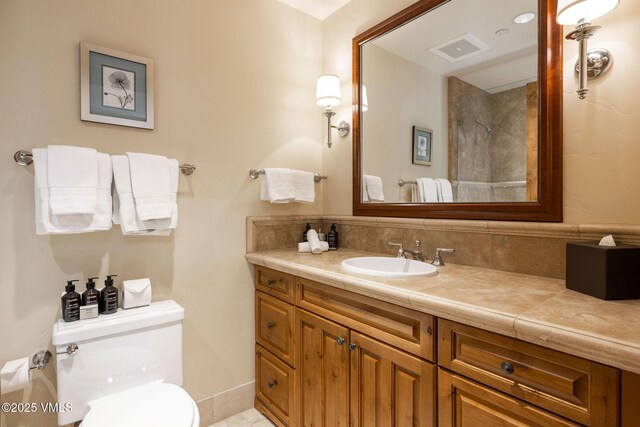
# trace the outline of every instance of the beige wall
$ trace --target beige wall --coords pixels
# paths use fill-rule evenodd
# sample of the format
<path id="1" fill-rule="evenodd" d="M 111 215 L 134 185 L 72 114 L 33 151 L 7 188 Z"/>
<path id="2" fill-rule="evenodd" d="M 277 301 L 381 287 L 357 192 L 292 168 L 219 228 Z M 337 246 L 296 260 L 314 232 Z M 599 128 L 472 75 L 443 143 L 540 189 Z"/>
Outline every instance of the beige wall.
<path id="1" fill-rule="evenodd" d="M 408 180 L 420 177 L 447 178 L 448 151 L 447 100 L 447 80 L 439 74 L 391 53 L 375 45 L 371 44 L 366 47 L 363 63 L 365 72 L 363 83 L 367 87 L 369 108 L 363 115 L 363 137 L 367 142 L 364 158 L 364 173 L 382 177 L 385 201 L 390 202 L 411 202 L 411 186 L 399 187 L 397 183 L 400 178 Z M 428 166 L 412 164 L 412 129 L 414 125 L 432 130 L 432 164 Z"/>
<path id="2" fill-rule="evenodd" d="M 612 13 L 595 22 L 604 28 L 589 41 L 591 47 L 606 47 L 614 53 L 614 65 L 609 74 L 599 80 L 590 82 L 589 99 L 580 101 L 575 93 L 576 85 L 572 70 L 577 56 L 577 42 L 564 41 L 564 86 L 564 221 L 571 224 L 604 223 L 639 224 L 640 220 L 640 168 L 637 163 L 640 158 L 640 78 L 638 72 L 640 61 L 635 42 L 640 39 L 640 1 L 623 1 Z M 414 2 L 409 0 L 391 2 L 380 0 L 352 0 L 349 4 L 323 22 L 323 71 L 339 74 L 342 82 L 343 102 L 338 110 L 338 116 L 348 117 L 351 112 L 351 41 L 353 37 Z M 331 214 L 350 214 L 352 209 L 351 180 L 352 141 L 344 139 L 331 149 L 323 148 L 324 169 L 332 178 L 325 188 L 324 211 Z"/>
<path id="3" fill-rule="evenodd" d="M 184 344 L 185 387 L 196 400 L 254 379 L 253 285 L 249 266 L 245 260 L 245 216 L 321 213 L 322 194 L 315 205 L 271 205 L 259 201 L 259 184 L 247 176 L 251 167 L 290 167 L 319 172 L 322 168 L 321 115 L 314 101 L 315 79 L 321 72 L 321 23 L 274 0 L 193 0 L 189 1 L 117 0 L 1 0 L 0 5 L 0 156 L 0 364 L 50 346 L 51 328 L 58 315 L 60 296 L 67 279 L 118 274 L 120 279 L 151 277 L 155 299 L 174 298 L 186 308 Z M 58 236 L 36 236 L 34 232 L 33 168 L 16 166 L 11 155 L 16 151 L 51 144 L 68 144 L 94 147 L 109 154 L 136 151 L 161 154 L 198 165 L 195 175 L 180 178 L 178 199 L 181 222 L 171 238 L 123 237 L 119 229 L 93 234 Z M 155 61 L 156 129 L 151 131 L 79 121 L 79 44 L 80 40 L 151 58 Z M 9 398 L 33 401 L 50 398 L 51 384 L 35 372 L 35 389 Z M 32 417 L 9 425 L 35 425 Z"/>

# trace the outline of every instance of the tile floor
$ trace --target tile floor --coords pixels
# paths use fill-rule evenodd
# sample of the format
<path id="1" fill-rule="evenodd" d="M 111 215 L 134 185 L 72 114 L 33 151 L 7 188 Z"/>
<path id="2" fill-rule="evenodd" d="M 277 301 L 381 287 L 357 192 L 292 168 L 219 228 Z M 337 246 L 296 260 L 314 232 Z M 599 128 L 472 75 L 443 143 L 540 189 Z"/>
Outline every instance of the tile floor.
<path id="1" fill-rule="evenodd" d="M 273 427 L 272 423 L 255 409 L 250 409 L 214 424 L 209 427 Z"/>

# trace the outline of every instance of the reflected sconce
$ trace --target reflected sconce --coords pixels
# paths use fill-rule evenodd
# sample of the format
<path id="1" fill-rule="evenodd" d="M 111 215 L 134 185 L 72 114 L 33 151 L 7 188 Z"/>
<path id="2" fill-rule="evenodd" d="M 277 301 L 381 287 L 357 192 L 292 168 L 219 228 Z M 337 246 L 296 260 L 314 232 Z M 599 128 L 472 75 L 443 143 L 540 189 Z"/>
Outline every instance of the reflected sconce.
<path id="1" fill-rule="evenodd" d="M 337 126 L 331 125 L 332 117 L 336 114 L 331 108 L 341 103 L 341 97 L 340 84 L 338 76 L 328 74 L 320 76 L 317 80 L 316 100 L 317 104 L 325 108 L 324 114 L 327 118 L 327 139 L 328 146 L 330 149 L 332 145 L 331 136 L 331 129 L 337 129 L 339 136 L 346 137 L 350 131 L 350 125 L 345 121 L 341 121 Z"/>
<path id="2" fill-rule="evenodd" d="M 575 67 L 579 80 L 579 87 L 577 91 L 580 99 L 585 99 L 588 91 L 587 84 L 587 79 L 594 79 L 606 73 L 612 65 L 612 57 L 609 51 L 605 49 L 600 49 L 587 50 L 587 41 L 601 26 L 590 26 L 592 21 L 607 14 L 617 7 L 619 0 L 558 0 L 558 7 L 556 20 L 559 25 L 576 25 L 576 30 L 567 35 L 566 39 L 578 41 L 579 45 L 579 58 Z"/>

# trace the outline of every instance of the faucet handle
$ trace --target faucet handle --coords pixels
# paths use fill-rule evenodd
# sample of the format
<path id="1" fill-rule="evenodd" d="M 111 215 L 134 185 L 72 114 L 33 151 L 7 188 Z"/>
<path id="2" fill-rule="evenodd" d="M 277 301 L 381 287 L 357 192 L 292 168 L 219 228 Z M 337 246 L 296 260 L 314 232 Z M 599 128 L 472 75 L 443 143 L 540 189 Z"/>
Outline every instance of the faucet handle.
<path id="1" fill-rule="evenodd" d="M 422 242 L 421 240 L 416 240 L 415 243 L 416 249 L 419 249 Z"/>
<path id="2" fill-rule="evenodd" d="M 444 260 L 441 255 L 441 253 L 454 253 L 456 249 L 441 248 L 437 248 L 436 251 L 434 258 L 432 262 L 432 265 L 437 266 L 443 266 L 445 265 Z"/>
<path id="3" fill-rule="evenodd" d="M 403 256 L 404 252 L 403 245 L 404 244 L 396 243 L 389 241 L 388 244 L 388 246 L 394 246 L 398 247 L 397 257 L 403 257 L 404 255 Z"/>

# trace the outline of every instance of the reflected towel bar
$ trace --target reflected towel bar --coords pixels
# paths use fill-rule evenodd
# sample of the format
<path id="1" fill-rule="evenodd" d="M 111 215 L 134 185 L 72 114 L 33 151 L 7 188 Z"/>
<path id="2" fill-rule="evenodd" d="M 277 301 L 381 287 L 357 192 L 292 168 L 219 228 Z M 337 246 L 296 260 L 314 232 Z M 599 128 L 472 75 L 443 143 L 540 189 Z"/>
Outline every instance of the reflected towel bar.
<path id="1" fill-rule="evenodd" d="M 262 169 L 250 169 L 249 174 L 249 176 L 253 179 L 258 179 L 260 175 L 264 175 L 266 170 Z M 321 180 L 328 179 L 328 176 L 315 173 L 314 176 L 314 181 L 317 183 L 321 181 Z"/>
<path id="2" fill-rule="evenodd" d="M 406 185 L 416 185 L 418 181 L 414 180 L 407 180 L 399 179 L 398 184 L 401 188 L 402 187 Z"/>
<path id="3" fill-rule="evenodd" d="M 19 165 L 24 166 L 30 165 L 33 161 L 33 156 L 31 152 L 25 150 L 21 150 L 14 153 L 14 158 L 15 162 Z M 179 167 L 182 173 L 187 176 L 193 174 L 196 169 L 195 165 L 185 163 L 180 165 Z"/>

